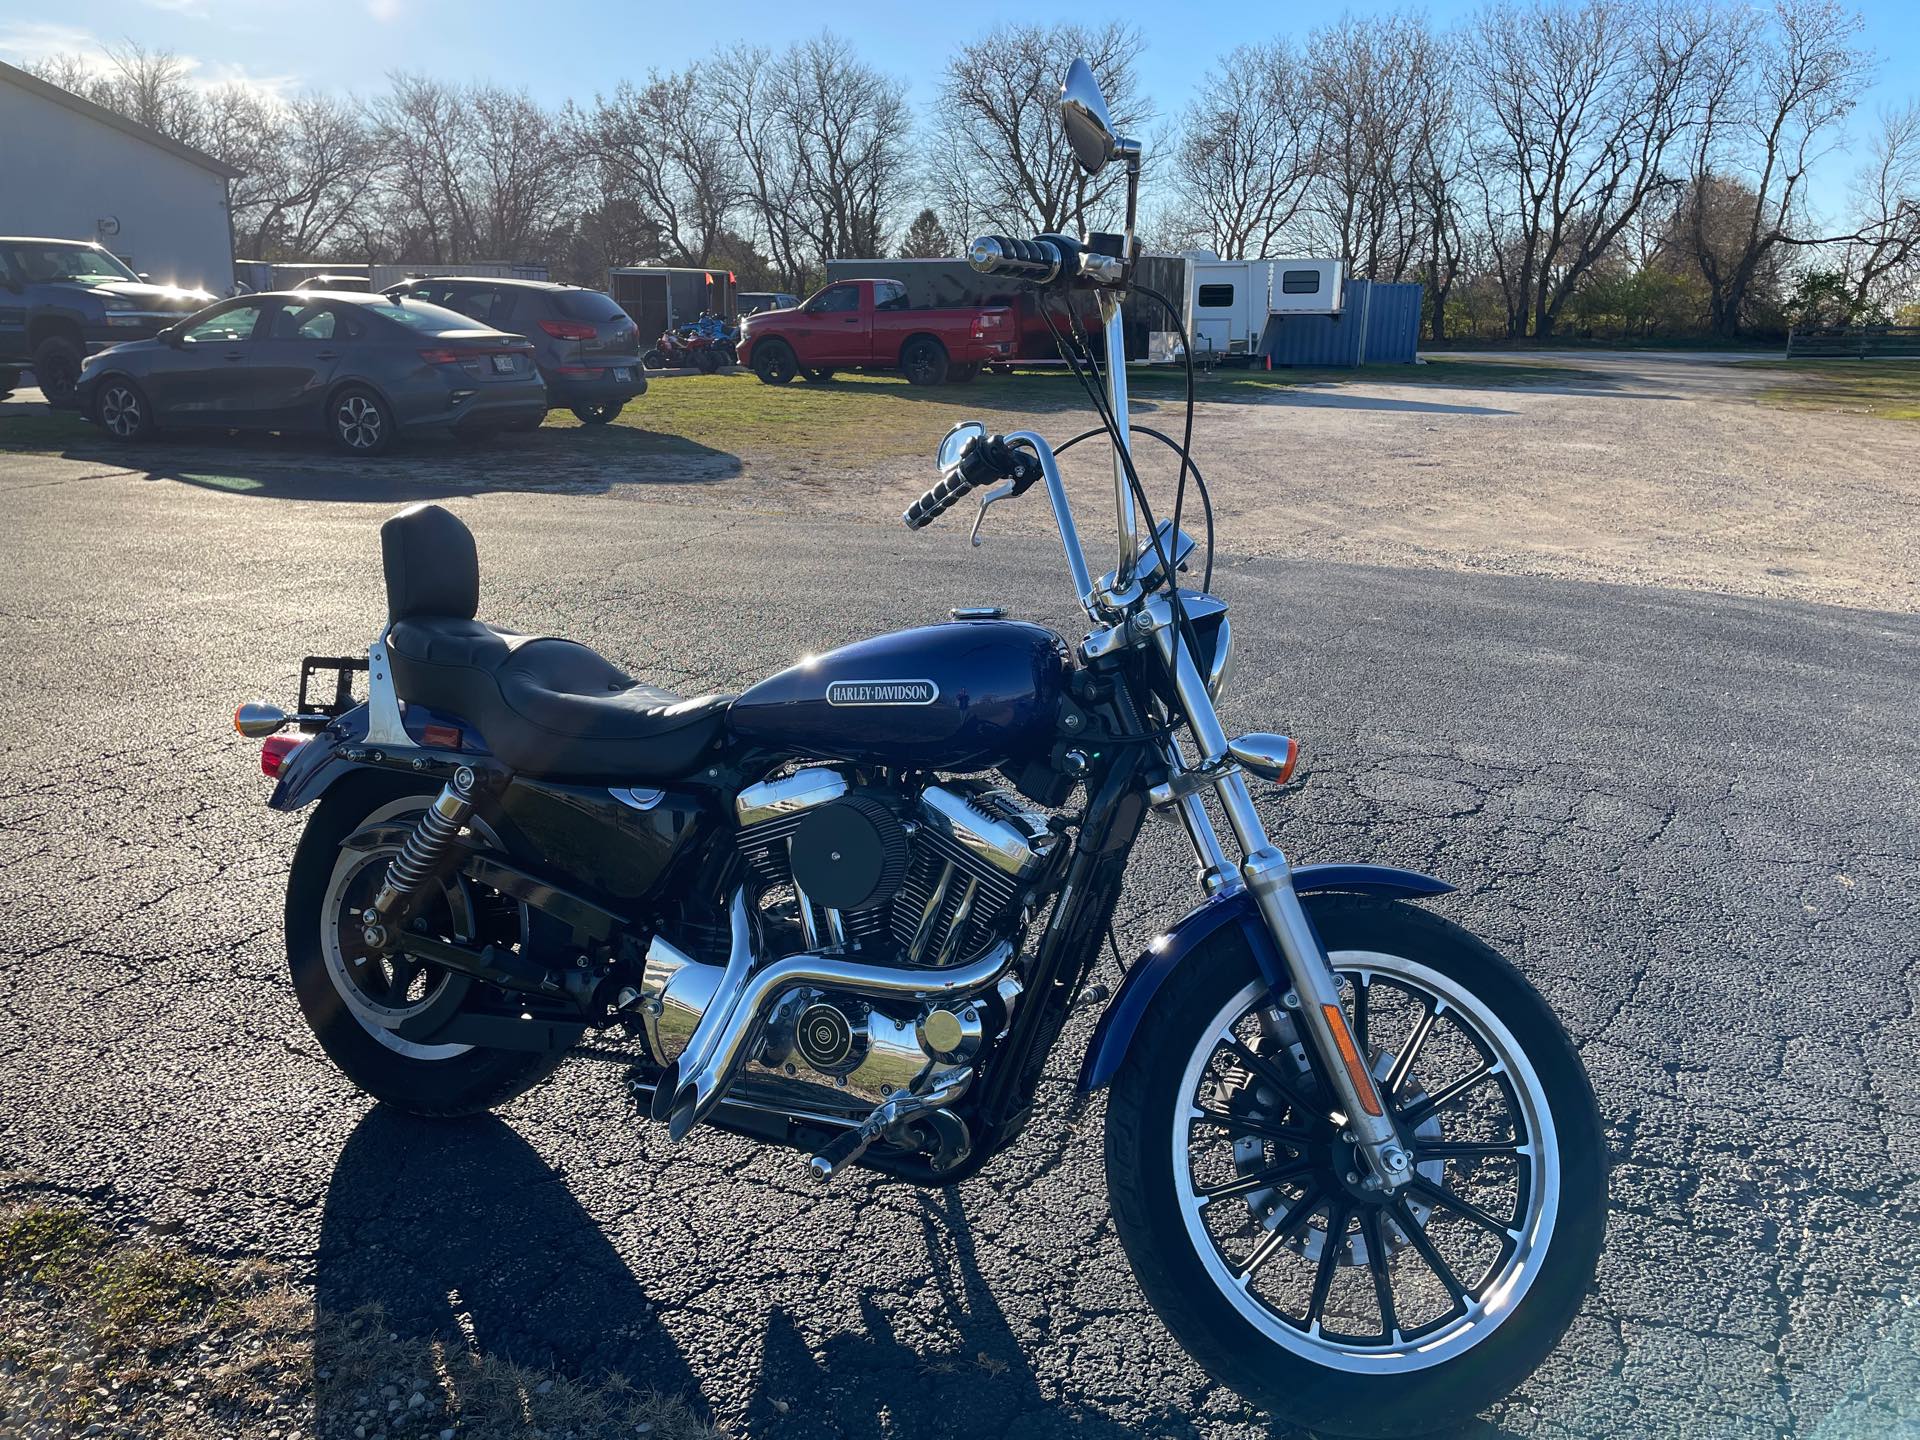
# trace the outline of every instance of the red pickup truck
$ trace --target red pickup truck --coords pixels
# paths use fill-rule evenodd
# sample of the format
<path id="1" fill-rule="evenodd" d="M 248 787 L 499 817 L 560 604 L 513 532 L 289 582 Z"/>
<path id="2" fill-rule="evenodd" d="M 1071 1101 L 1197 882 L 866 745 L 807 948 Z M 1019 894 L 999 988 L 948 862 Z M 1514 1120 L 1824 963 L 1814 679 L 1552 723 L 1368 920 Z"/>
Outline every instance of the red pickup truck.
<path id="1" fill-rule="evenodd" d="M 1015 318 L 1009 306 L 909 309 L 906 287 L 898 281 L 861 279 L 831 283 L 797 307 L 759 312 L 744 319 L 737 354 L 766 384 L 783 385 L 798 375 L 815 382 L 829 378 L 836 369 L 898 369 L 916 386 L 971 380 L 986 363 L 1012 359 L 1015 342 Z"/>

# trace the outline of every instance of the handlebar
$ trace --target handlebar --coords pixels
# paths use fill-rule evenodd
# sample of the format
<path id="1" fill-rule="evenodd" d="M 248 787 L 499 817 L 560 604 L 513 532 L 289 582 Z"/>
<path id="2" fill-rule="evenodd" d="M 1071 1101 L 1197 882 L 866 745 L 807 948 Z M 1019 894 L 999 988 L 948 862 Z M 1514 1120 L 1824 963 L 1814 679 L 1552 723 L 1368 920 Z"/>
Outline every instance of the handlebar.
<path id="1" fill-rule="evenodd" d="M 1026 241 L 1011 236 L 986 235 L 975 238 L 969 245 L 968 262 L 976 272 L 984 274 L 1001 274 L 1039 284 L 1046 284 L 1057 278 L 1068 268 L 1066 255 L 1055 237 L 1039 237 Z"/>
<path id="2" fill-rule="evenodd" d="M 1014 480 L 1014 494 L 1022 493 L 1041 476 L 1040 466 L 1036 456 L 1024 448 L 1009 445 L 1002 436 L 969 440 L 958 462 L 948 474 L 922 494 L 903 514 L 903 522 L 910 530 L 923 528 L 979 486 L 1004 477 Z"/>

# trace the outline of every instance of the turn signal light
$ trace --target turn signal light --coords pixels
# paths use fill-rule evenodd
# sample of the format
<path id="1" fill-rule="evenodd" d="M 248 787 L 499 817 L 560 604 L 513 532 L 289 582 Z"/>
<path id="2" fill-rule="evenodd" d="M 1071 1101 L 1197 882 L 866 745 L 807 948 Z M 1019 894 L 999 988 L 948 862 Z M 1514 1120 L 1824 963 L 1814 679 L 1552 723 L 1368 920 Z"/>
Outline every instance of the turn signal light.
<path id="1" fill-rule="evenodd" d="M 1372 1079 L 1359 1055 L 1343 1009 L 1338 1004 L 1323 1004 L 1322 1010 L 1345 1068 L 1366 1112 L 1375 1117 L 1382 1115 L 1381 1103 Z"/>
<path id="2" fill-rule="evenodd" d="M 288 761 L 296 750 L 306 743 L 306 736 L 272 736 L 263 743 L 261 758 L 261 769 L 263 774 L 271 778 L 279 778 Z"/>
<path id="3" fill-rule="evenodd" d="M 1228 750 L 1231 758 L 1253 774 L 1277 784 L 1284 784 L 1293 774 L 1299 755 L 1299 745 L 1289 737 L 1275 734 L 1255 732 L 1228 741 Z"/>
<path id="4" fill-rule="evenodd" d="M 238 707 L 234 713 L 233 724 L 236 731 L 246 738 L 262 738 L 274 734 L 287 725 L 289 717 L 279 708 L 260 701 L 253 701 Z"/>

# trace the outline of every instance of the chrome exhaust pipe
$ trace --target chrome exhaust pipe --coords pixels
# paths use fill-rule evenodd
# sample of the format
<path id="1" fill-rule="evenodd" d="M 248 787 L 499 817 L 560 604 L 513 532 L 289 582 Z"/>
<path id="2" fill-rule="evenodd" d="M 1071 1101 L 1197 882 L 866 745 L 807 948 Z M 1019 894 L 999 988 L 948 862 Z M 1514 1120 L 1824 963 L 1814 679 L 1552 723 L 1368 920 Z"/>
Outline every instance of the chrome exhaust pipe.
<path id="1" fill-rule="evenodd" d="M 670 1138 L 677 1142 L 712 1112 L 737 1077 L 780 997 L 799 985 L 845 992 L 864 999 L 914 1002 L 953 1001 L 994 985 L 1010 970 L 1017 950 L 1012 942 L 1003 940 L 969 964 L 934 969 L 879 967 L 832 954 L 800 953 L 772 963 L 749 977 L 724 1022 L 713 1027 L 710 1046 L 699 1061 L 692 1043 L 662 1077 L 654 1097 L 653 1114 L 668 1121 Z M 662 1118 L 661 1096 L 671 1096 Z"/>
<path id="2" fill-rule="evenodd" d="M 650 1112 L 655 1120 L 667 1120 L 673 1109 L 673 1099 L 684 1075 L 693 1074 L 712 1044 L 716 1034 L 737 1009 L 754 962 L 749 912 L 744 888 L 734 890 L 729 907 L 730 939 L 729 956 L 709 1001 L 704 1004 L 684 1047 L 659 1076 Z M 649 979 L 658 971 L 663 975 L 668 968 L 693 968 L 697 963 L 657 936 L 648 953 Z M 648 1038 L 658 1048 L 660 1033 L 656 1028 Z M 662 979 L 659 1003 L 669 999 Z"/>

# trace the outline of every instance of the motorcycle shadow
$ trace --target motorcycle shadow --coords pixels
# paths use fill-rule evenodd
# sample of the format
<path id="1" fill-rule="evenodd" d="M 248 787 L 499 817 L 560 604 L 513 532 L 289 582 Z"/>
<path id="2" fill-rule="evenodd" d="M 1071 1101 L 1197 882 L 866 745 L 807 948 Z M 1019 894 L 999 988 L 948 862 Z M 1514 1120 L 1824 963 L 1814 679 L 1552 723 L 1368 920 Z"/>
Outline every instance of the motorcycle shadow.
<path id="1" fill-rule="evenodd" d="M 931 1312 L 916 1305 L 913 1313 L 958 1333 L 944 1345 L 902 1339 L 890 1310 L 899 1313 L 897 1291 L 887 1307 L 872 1286 L 858 1296 L 860 1329 L 842 1331 L 810 1345 L 796 1316 L 777 1306 L 768 1312 L 758 1381 L 746 1413 L 747 1433 L 770 1440 L 838 1440 L 883 1435 L 892 1440 L 971 1440 L 982 1435 L 1003 1435 L 1026 1440 L 1071 1436 L 1079 1440 L 1120 1440 L 1124 1437 L 1194 1437 L 1200 1434 L 1186 1415 L 1162 1408 L 1139 1430 L 1119 1423 L 1098 1409 L 1062 1397 L 1039 1381 L 1026 1347 L 1045 1338 L 1044 1329 L 1029 1328 L 1025 1345 L 982 1275 L 959 1188 L 919 1194 L 928 1283 L 940 1302 Z"/>
<path id="2" fill-rule="evenodd" d="M 369 1330 L 443 1342 L 453 1358 L 447 1369 L 457 1379 L 461 1354 L 598 1381 L 611 1371 L 685 1402 L 704 1418 L 709 1411 L 691 1368 L 656 1316 L 656 1308 L 592 1217 L 573 1198 L 564 1179 L 507 1125 L 490 1116 L 457 1123 L 422 1120 L 376 1106 L 355 1129 L 339 1157 L 324 1203 L 315 1274 L 316 1313 L 332 1322 L 316 1324 L 315 1375 L 365 1371 L 361 1342 Z M 317 1433 L 353 1434 L 358 1381 L 318 1387 Z M 388 1380 L 404 1387 L 409 1376 L 368 1375 L 375 1410 L 387 1408 L 378 1388 Z"/>

